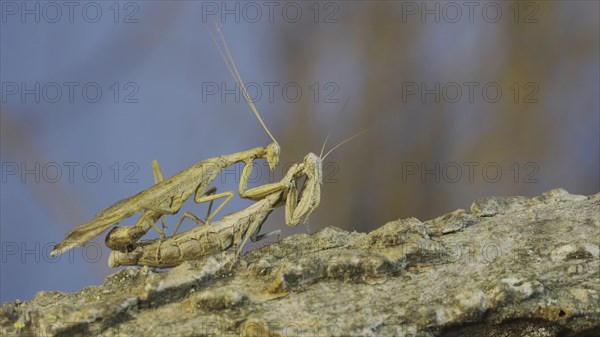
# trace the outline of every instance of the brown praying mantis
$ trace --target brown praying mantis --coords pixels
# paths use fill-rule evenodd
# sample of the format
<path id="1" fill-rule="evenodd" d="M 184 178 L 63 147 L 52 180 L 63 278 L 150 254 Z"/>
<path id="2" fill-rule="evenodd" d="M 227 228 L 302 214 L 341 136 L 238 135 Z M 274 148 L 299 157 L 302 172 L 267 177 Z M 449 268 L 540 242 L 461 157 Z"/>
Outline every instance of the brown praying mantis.
<path id="1" fill-rule="evenodd" d="M 262 120 L 247 91 L 218 25 L 217 30 L 229 58 L 229 62 L 213 36 L 222 57 L 260 123 L 273 141 L 265 149 L 261 147 L 241 152 L 209 159 L 197 163 L 164 181 L 157 161 L 153 162 L 155 185 L 131 197 L 118 202 L 98 214 L 96 218 L 68 233 L 66 239 L 54 248 L 51 254 L 56 255 L 70 248 L 83 244 L 118 222 L 138 212 L 143 212 L 135 226 L 113 229 L 106 238 L 107 246 L 113 250 L 108 264 L 112 266 L 139 264 L 157 267 L 169 267 L 179 264 L 187 259 L 193 259 L 225 250 L 243 240 L 238 251 L 238 255 L 249 238 L 256 238 L 262 224 L 274 208 L 286 202 L 286 223 L 292 227 L 305 222 L 320 202 L 320 186 L 322 182 L 322 160 L 339 146 L 367 131 L 363 130 L 334 147 L 323 157 L 323 152 L 331 131 L 327 135 L 319 156 L 309 152 L 302 163 L 293 165 L 282 181 L 246 190 L 254 159 L 265 158 L 272 170 L 278 162 L 280 147 Z M 206 190 L 208 186 L 222 169 L 239 162 L 245 163 L 238 189 L 239 196 L 258 201 L 246 209 L 224 216 L 222 220 L 208 226 L 208 221 L 215 216 L 233 196 L 232 192 L 213 194 L 214 190 Z M 207 214 L 206 223 L 187 211 L 180 219 L 171 238 L 164 239 L 161 231 L 155 226 L 155 222 L 165 214 L 175 214 L 194 191 L 196 203 L 211 201 L 224 197 L 225 201 L 212 213 Z M 178 227 L 186 217 L 205 225 L 175 236 Z M 148 231 L 151 226 L 161 233 L 161 239 L 134 243 Z M 296 195 L 297 181 L 302 177 L 306 178 L 298 200 Z M 208 238 L 217 234 L 218 240 L 210 243 Z"/>
<path id="2" fill-rule="evenodd" d="M 320 156 L 310 153 L 306 155 L 303 162 L 293 164 L 281 181 L 254 188 L 253 198 L 258 201 L 244 209 L 225 216 L 219 221 L 204 226 L 196 227 L 188 231 L 168 238 L 135 243 L 129 252 L 112 251 L 109 258 L 109 266 L 113 267 L 131 265 L 142 265 L 151 267 L 166 268 L 176 266 L 187 260 L 196 260 L 225 251 L 233 246 L 239 246 L 236 255 L 236 259 L 240 255 L 248 239 L 256 240 L 262 225 L 273 209 L 285 204 L 286 225 L 295 226 L 306 222 L 309 216 L 318 206 L 320 202 L 320 189 L 322 182 L 322 163 L 326 156 L 338 147 L 368 130 L 368 128 L 343 141 L 322 157 L 323 149 Z M 305 180 L 299 196 L 297 198 L 297 183 L 303 176 Z"/>
<path id="3" fill-rule="evenodd" d="M 166 268 L 176 266 L 187 260 L 196 260 L 225 251 L 233 246 L 239 246 L 236 255 L 237 260 L 249 238 L 256 241 L 262 225 L 273 209 L 285 204 L 285 216 L 287 225 L 294 226 L 307 222 L 309 216 L 318 206 L 320 202 L 320 190 L 322 183 L 322 162 L 328 155 L 340 146 L 370 129 L 366 129 L 350 137 L 334 147 L 324 156 L 322 155 L 329 136 L 331 132 L 327 135 L 319 156 L 313 153 L 308 153 L 302 163 L 296 163 L 292 165 L 282 180 L 278 182 L 252 188 L 253 194 L 248 198 L 258 200 L 245 209 L 224 216 L 221 220 L 205 226 L 196 227 L 184 233 L 164 239 L 134 243 L 129 251 L 112 251 L 109 258 L 109 266 L 113 267 L 131 265 L 142 265 L 151 267 Z M 298 180 L 305 178 L 300 194 L 297 197 L 297 188 Z M 240 193 L 245 186 L 240 185 Z"/>
<path id="4" fill-rule="evenodd" d="M 218 26 L 216 26 L 229 60 L 225 56 L 223 50 L 213 35 L 211 35 L 221 55 L 234 79 L 240 84 L 244 96 L 259 121 L 273 142 L 266 147 L 258 147 L 244 151 L 203 160 L 164 180 L 157 162 L 153 162 L 155 185 L 135 195 L 117 202 L 100 212 L 91 220 L 67 233 L 65 239 L 54 247 L 51 255 L 56 256 L 74 247 L 84 244 L 119 222 L 137 213 L 143 214 L 133 227 L 113 228 L 105 240 L 110 249 L 125 250 L 131 243 L 136 241 L 153 226 L 163 237 L 165 233 L 156 226 L 155 222 L 165 214 L 174 214 L 178 212 L 184 202 L 193 194 L 195 203 L 207 202 L 222 198 L 226 198 L 214 212 L 208 214 L 206 222 L 210 221 L 234 195 L 231 191 L 214 194 L 212 189 L 207 191 L 207 187 L 223 169 L 240 162 L 245 163 L 239 185 L 240 197 L 254 199 L 255 189 L 246 190 L 247 183 L 251 174 L 252 162 L 256 159 L 262 158 L 266 159 L 272 171 L 279 162 L 280 147 L 262 120 L 243 83 L 225 40 Z M 186 212 L 177 225 L 176 230 L 184 218 L 188 217 L 198 222 L 200 219 L 190 213 Z"/>
<path id="5" fill-rule="evenodd" d="M 254 188 L 257 192 L 254 196 L 258 201 L 244 209 L 225 216 L 220 220 L 205 226 L 196 227 L 183 233 L 164 239 L 136 242 L 131 250 L 126 252 L 112 251 L 109 258 L 109 266 L 113 267 L 131 265 L 142 265 L 151 267 L 166 268 L 176 266 L 187 260 L 196 260 L 225 251 L 233 246 L 239 246 L 236 255 L 236 260 L 249 239 L 256 240 L 262 236 L 258 235 L 262 225 L 273 209 L 285 203 L 286 224 L 293 226 L 306 222 L 309 216 L 320 203 L 320 187 L 322 183 L 322 161 L 323 157 L 310 153 L 306 155 L 303 162 L 293 164 L 281 181 Z M 297 196 L 297 182 L 304 176 L 305 180 L 298 199 Z"/>
<path id="6" fill-rule="evenodd" d="M 123 247 L 138 239 L 153 225 L 159 232 L 163 232 L 155 226 L 154 222 L 164 214 L 174 214 L 178 212 L 184 202 L 193 194 L 195 203 L 206 202 L 225 197 L 225 201 L 212 213 L 208 215 L 206 222 L 214 217 L 233 196 L 233 192 L 224 192 L 210 195 L 206 193 L 207 187 L 221 170 L 240 161 L 251 167 L 253 159 L 266 158 L 270 168 L 274 168 L 278 161 L 279 147 L 278 143 L 271 143 L 266 148 L 260 147 L 228 155 L 221 156 L 204 160 L 193 165 L 166 180 L 161 181 L 147 189 L 131 197 L 121 200 L 97 214 L 95 218 L 81 226 L 67 233 L 66 237 L 62 242 L 55 246 L 50 255 L 54 256 L 60 254 L 69 249 L 83 244 L 100 234 L 111 226 L 139 212 L 143 214 L 134 226 L 129 228 L 121 228 L 121 232 L 113 230 L 113 239 L 108 235 L 107 242 L 115 248 Z M 245 168 L 240 183 L 241 196 L 251 198 L 253 194 L 253 189 L 244 191 L 242 190 L 250 176 L 250 171 Z M 190 217 L 189 213 L 183 216 Z"/>
<path id="7" fill-rule="evenodd" d="M 279 190 L 268 195 L 246 208 L 222 217 L 222 219 L 212 223 L 208 226 L 199 226 L 180 234 L 161 240 L 135 242 L 132 249 L 126 252 L 118 251 L 112 251 L 109 257 L 109 266 L 113 267 L 129 265 L 145 265 L 151 267 L 166 268 L 176 266 L 187 260 L 197 260 L 226 250 L 233 246 L 240 245 L 236 257 L 240 254 L 248 238 L 257 239 L 261 226 L 273 209 L 283 202 L 284 190 Z M 295 169 L 290 169 L 283 181 L 291 181 Z"/>

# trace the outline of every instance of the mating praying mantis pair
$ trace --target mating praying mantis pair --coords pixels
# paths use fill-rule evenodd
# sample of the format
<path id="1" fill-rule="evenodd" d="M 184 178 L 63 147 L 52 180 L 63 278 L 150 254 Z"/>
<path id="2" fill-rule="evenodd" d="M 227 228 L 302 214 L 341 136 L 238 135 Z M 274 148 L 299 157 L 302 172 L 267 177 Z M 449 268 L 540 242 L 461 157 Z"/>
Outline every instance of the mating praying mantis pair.
<path id="1" fill-rule="evenodd" d="M 129 251 L 112 251 L 109 258 L 109 266 L 114 267 L 128 265 L 141 265 L 164 268 L 176 266 L 187 260 L 196 260 L 225 251 L 233 246 L 238 246 L 236 260 L 249 238 L 255 241 L 260 237 L 258 233 L 262 225 L 272 210 L 285 202 L 286 206 L 286 222 L 291 225 L 295 221 L 289 217 L 294 215 L 296 196 L 296 181 L 304 172 L 304 163 L 293 165 L 288 171 L 286 175 L 279 183 L 281 188 L 266 195 L 245 209 L 226 215 L 222 219 L 207 226 L 199 226 L 185 232 L 162 240 L 144 241 L 136 242 Z"/>
<path id="2" fill-rule="evenodd" d="M 119 222 L 137 213 L 142 214 L 134 226 L 113 228 L 107 236 L 105 242 L 113 251 L 109 259 L 109 266 L 141 264 L 156 267 L 173 267 L 185 261 L 220 252 L 239 244 L 237 257 L 249 238 L 257 239 L 261 226 L 273 209 L 285 204 L 286 224 L 293 226 L 304 223 L 320 203 L 320 187 L 322 183 L 322 160 L 338 147 L 368 130 L 363 130 L 335 146 L 323 157 L 323 152 L 331 131 L 327 136 L 319 156 L 313 153 L 307 154 L 302 163 L 293 164 L 281 181 L 247 189 L 247 184 L 252 171 L 253 160 L 266 159 L 272 171 L 279 162 L 280 146 L 266 126 L 248 93 L 219 26 L 215 27 L 219 35 L 222 47 L 211 32 L 212 37 L 228 69 L 240 87 L 243 95 L 260 123 L 273 142 L 265 147 L 258 147 L 244 151 L 203 160 L 165 180 L 157 161 L 152 162 L 155 184 L 149 188 L 131 197 L 121 200 L 97 214 L 95 218 L 67 233 L 65 239 L 54 247 L 51 255 L 56 256 L 74 247 L 84 244 Z M 257 201 L 245 209 L 227 215 L 215 223 L 209 222 L 235 194 L 230 191 L 217 193 L 215 188 L 207 189 L 209 185 L 223 169 L 240 162 L 244 163 L 238 190 L 240 197 Z M 195 203 L 211 202 L 205 222 L 188 211 L 181 217 L 171 237 L 164 239 L 165 222 L 162 216 L 176 214 L 184 203 L 193 193 Z M 174 235 L 185 217 L 191 219 L 201 226 L 178 235 Z M 153 226 L 160 234 L 160 238 L 154 241 L 137 242 Z M 221 198 L 225 199 L 211 214 L 212 202 Z M 299 196 L 297 192 L 297 184 L 304 176 L 305 180 Z M 160 219 L 164 230 L 159 229 L 155 223 Z"/>

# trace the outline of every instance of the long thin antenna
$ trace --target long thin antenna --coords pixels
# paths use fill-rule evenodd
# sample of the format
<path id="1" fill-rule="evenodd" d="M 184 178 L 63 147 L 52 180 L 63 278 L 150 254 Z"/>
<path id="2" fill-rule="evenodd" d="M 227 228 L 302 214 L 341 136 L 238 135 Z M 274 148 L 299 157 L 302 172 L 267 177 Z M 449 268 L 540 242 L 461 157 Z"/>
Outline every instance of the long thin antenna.
<path id="1" fill-rule="evenodd" d="M 323 160 L 330 154 L 335 150 L 346 143 L 354 139 L 376 127 L 378 123 L 384 123 L 391 120 L 395 117 L 394 116 L 390 116 L 392 117 L 387 118 L 380 122 L 372 124 L 372 125 L 366 128 L 347 138 L 335 146 L 325 154 L 326 155 L 322 157 L 322 161 Z"/>
<path id="2" fill-rule="evenodd" d="M 226 65 L 234 79 L 240 86 L 242 90 L 243 95 L 247 102 L 262 126 L 274 143 L 278 144 L 278 143 L 273 136 L 262 119 L 258 111 L 250 97 L 248 93 L 245 85 L 240 75 L 236 65 L 232 56 L 230 50 L 218 23 L 213 20 L 213 22 L 220 37 L 220 39 L 226 52 L 227 58 L 221 47 L 217 41 L 213 33 L 209 30 L 210 34 L 218 49 Z"/>
<path id="3" fill-rule="evenodd" d="M 355 138 L 365 133 L 374 127 L 375 126 L 371 126 L 349 137 L 340 143 L 335 146 L 325 154 L 325 156 L 321 158 L 323 160 L 330 154 L 335 150 L 346 143 Z"/>
<path id="4" fill-rule="evenodd" d="M 333 129 L 342 113 L 345 109 L 350 99 L 350 95 L 349 95 L 344 103 L 343 107 L 340 110 L 337 115 L 333 125 L 330 128 L 322 146 L 321 151 L 319 157 L 322 157 L 323 153 L 329 138 L 333 130 Z"/>

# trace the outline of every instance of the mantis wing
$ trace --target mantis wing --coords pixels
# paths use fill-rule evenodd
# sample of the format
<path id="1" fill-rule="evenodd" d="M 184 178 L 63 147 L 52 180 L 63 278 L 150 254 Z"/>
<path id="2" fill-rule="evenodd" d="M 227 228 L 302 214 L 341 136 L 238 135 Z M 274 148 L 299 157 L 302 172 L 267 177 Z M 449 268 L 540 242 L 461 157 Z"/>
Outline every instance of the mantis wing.
<path id="1" fill-rule="evenodd" d="M 111 225 L 116 224 L 124 217 L 102 217 L 100 218 L 96 218 L 72 230 L 66 234 L 65 239 L 54 247 L 50 255 L 55 256 L 59 255 L 70 249 L 84 244 L 108 229 Z"/>

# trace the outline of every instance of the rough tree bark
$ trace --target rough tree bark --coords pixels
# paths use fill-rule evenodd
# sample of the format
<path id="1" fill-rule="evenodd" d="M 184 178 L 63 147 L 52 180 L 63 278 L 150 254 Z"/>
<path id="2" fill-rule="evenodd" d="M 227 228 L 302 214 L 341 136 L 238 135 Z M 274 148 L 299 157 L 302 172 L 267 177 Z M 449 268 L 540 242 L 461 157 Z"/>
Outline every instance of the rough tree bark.
<path id="1" fill-rule="evenodd" d="M 53 291 L 41 291 L 30 302 L 2 304 L 0 318 L 3 335 L 82 336 L 501 336 L 600 336 L 600 287 L 599 256 L 600 226 L 600 193 L 592 196 L 572 195 L 559 188 L 535 197 L 490 197 L 473 202 L 470 213 L 459 210 L 425 222 L 412 218 L 393 221 L 367 234 L 327 228 L 313 234 L 294 235 L 246 254 L 234 265 L 232 252 L 225 252 L 202 261 L 188 262 L 171 270 L 159 271 L 134 267 L 109 275 L 103 285 L 88 287 L 71 294 Z"/>

